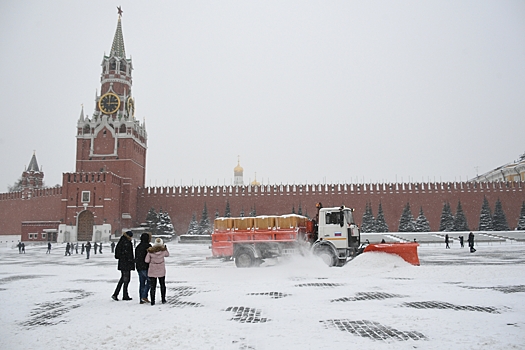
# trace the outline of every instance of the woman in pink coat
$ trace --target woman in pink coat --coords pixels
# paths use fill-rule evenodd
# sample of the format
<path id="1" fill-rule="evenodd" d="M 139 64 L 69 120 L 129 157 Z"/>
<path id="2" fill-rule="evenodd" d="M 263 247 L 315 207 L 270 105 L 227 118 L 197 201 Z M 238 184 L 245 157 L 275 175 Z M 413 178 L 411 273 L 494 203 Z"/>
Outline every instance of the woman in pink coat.
<path id="1" fill-rule="evenodd" d="M 166 292 L 165 279 L 166 271 L 164 258 L 169 256 L 169 253 L 161 238 L 156 238 L 154 243 L 152 247 L 148 248 L 148 252 L 145 259 L 145 263 L 149 263 L 148 274 L 150 282 L 151 290 L 150 288 L 151 305 L 155 305 L 155 297 L 157 278 L 159 279 L 162 301 L 163 304 L 166 303 Z"/>

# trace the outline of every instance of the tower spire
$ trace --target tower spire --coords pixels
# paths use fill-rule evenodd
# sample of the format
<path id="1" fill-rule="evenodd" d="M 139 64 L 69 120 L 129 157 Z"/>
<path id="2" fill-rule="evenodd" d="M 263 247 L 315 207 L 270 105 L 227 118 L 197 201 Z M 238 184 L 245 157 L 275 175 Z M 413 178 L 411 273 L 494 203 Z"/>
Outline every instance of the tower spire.
<path id="1" fill-rule="evenodd" d="M 122 10 L 118 6 L 119 12 L 119 16 L 117 26 L 112 45 L 110 52 L 110 56 L 116 56 L 114 57 L 124 58 L 126 57 L 125 52 L 123 36 L 122 30 L 121 21 Z"/>

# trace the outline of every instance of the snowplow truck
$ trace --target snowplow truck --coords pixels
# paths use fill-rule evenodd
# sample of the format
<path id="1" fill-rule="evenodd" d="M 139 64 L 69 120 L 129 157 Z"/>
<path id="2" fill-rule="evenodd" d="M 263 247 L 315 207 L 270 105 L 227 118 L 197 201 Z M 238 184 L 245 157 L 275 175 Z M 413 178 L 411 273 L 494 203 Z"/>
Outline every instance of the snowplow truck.
<path id="1" fill-rule="evenodd" d="M 260 265 L 265 259 L 281 257 L 298 253 L 303 254 L 309 251 L 318 256 L 329 266 L 342 266 L 359 254 L 368 251 L 377 251 L 399 255 L 408 262 L 415 265 L 419 265 L 419 260 L 417 254 L 417 243 L 405 243 L 361 244 L 359 226 L 354 222 L 353 209 L 343 206 L 339 207 L 323 208 L 319 202 L 316 206 L 318 211 L 316 218 L 311 220 L 304 216 L 294 214 L 277 216 L 240 217 L 234 218 L 221 217 L 215 219 L 211 247 L 213 257 L 228 260 L 234 260 L 237 267 L 251 267 Z"/>

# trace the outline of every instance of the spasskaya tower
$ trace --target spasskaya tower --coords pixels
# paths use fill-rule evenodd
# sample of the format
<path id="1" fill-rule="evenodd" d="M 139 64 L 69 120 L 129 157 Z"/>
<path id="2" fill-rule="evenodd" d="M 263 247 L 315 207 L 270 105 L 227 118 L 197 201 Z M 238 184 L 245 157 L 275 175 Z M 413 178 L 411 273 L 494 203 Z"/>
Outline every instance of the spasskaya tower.
<path id="1" fill-rule="evenodd" d="M 119 234 L 121 230 L 137 226 L 141 222 L 137 215 L 137 189 L 145 185 L 145 174 L 147 141 L 146 124 L 135 119 L 135 102 L 132 91 L 132 76 L 133 66 L 131 58 L 126 57 L 122 28 L 122 11 L 119 6 L 117 26 L 109 54 L 104 54 L 101 65 L 100 90 L 96 92 L 94 110 L 91 118 L 85 114 L 82 108 L 77 124 L 76 173 L 65 173 L 63 181 L 63 209 L 66 213 L 64 223 L 64 233 L 69 229 L 70 237 L 79 241 L 103 239 L 108 232 Z"/>

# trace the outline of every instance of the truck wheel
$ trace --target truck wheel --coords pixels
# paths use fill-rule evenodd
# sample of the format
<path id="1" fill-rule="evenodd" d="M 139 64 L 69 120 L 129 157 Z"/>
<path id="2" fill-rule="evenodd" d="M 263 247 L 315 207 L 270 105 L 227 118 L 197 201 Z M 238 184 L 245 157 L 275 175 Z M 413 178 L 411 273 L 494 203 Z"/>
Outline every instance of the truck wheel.
<path id="1" fill-rule="evenodd" d="M 315 249 L 314 254 L 319 257 L 330 267 L 335 266 L 337 263 L 337 258 L 333 253 L 328 247 L 319 247 Z"/>
<path id="2" fill-rule="evenodd" d="M 246 268 L 254 266 L 255 262 L 255 258 L 252 251 L 248 249 L 240 249 L 235 256 L 235 263 L 236 267 L 241 268 Z"/>

